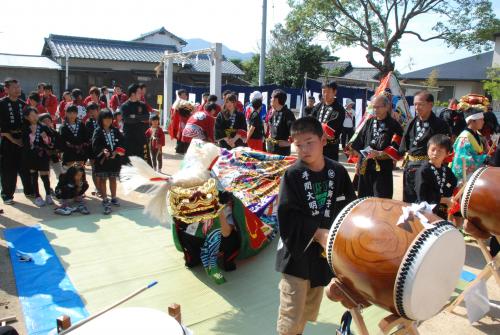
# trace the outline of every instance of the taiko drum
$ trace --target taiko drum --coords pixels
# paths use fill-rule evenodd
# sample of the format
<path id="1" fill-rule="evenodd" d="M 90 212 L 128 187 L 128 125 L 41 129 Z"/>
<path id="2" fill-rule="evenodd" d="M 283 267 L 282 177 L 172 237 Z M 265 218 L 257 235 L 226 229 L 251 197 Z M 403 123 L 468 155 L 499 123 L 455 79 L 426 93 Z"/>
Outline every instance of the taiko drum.
<path id="1" fill-rule="evenodd" d="M 354 201 L 345 207 L 336 218 L 330 230 L 327 245 L 327 259 L 336 277 L 350 289 L 368 301 L 402 317 L 413 320 L 426 320 L 438 313 L 447 302 L 457 284 L 465 258 L 465 245 L 462 234 L 450 223 L 431 213 L 421 213 L 429 221 L 424 225 L 417 215 L 412 215 L 401 225 L 396 224 L 403 213 L 403 207 L 410 205 L 396 200 L 376 198 L 365 198 Z"/>

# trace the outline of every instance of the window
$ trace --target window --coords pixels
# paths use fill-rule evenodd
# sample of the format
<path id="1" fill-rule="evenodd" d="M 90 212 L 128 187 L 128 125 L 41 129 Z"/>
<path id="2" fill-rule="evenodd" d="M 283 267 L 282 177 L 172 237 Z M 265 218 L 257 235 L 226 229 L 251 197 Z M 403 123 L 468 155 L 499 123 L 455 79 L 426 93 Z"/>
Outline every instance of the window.
<path id="1" fill-rule="evenodd" d="M 441 102 L 447 102 L 451 99 L 454 98 L 454 86 L 439 86 L 441 90 L 442 91 L 438 92 L 437 100 Z"/>

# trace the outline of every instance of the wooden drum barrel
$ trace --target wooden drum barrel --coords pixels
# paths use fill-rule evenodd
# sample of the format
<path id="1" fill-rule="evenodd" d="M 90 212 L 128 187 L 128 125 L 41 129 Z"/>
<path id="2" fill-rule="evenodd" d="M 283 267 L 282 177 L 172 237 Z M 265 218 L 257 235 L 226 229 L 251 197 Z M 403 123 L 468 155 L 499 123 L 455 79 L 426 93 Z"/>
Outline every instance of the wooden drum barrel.
<path id="1" fill-rule="evenodd" d="M 336 277 L 352 291 L 356 292 L 368 301 L 402 317 L 413 320 L 425 320 L 437 314 L 447 302 L 457 284 L 465 259 L 465 245 L 462 234 L 450 223 L 431 213 L 422 213 L 429 221 L 424 227 L 417 215 L 412 215 L 404 224 L 396 225 L 407 203 L 394 200 L 377 198 L 365 198 L 353 201 L 339 213 L 330 230 L 327 245 L 327 259 Z"/>
<path id="2" fill-rule="evenodd" d="M 495 235 L 500 235 L 500 184 L 500 167 L 484 167 L 479 169 L 472 174 L 465 187 L 461 202 L 461 210 L 463 217 L 467 219 L 478 227 Z"/>

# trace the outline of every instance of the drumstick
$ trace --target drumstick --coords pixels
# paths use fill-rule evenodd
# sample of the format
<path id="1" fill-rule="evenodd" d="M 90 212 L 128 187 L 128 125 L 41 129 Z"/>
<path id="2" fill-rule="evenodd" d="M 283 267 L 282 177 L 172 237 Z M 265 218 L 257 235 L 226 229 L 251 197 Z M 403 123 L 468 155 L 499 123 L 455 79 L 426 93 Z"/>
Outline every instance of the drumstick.
<path id="1" fill-rule="evenodd" d="M 68 333 L 78 328 L 88 322 L 98 317 L 112 309 L 122 304 L 141 293 L 146 290 L 154 286 L 158 283 L 157 281 L 153 281 L 148 285 L 139 289 L 116 303 L 108 307 L 94 315 L 87 318 L 76 323 L 67 329 L 59 333 L 59 335 L 67 334 Z"/>

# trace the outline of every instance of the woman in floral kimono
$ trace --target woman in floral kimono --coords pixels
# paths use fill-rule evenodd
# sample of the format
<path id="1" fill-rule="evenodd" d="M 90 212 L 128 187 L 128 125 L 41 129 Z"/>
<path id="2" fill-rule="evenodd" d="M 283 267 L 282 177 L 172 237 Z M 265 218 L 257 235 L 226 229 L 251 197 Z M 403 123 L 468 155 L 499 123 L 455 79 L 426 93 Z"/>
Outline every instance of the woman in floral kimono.
<path id="1" fill-rule="evenodd" d="M 454 157 L 450 167 L 458 180 L 462 179 L 463 173 L 463 165 L 465 162 L 465 174 L 468 177 L 484 163 L 487 157 L 488 148 L 483 136 L 478 132 L 484 126 L 484 119 L 483 110 L 472 106 L 465 111 L 465 119 L 468 127 L 458 136 L 454 144 Z"/>

